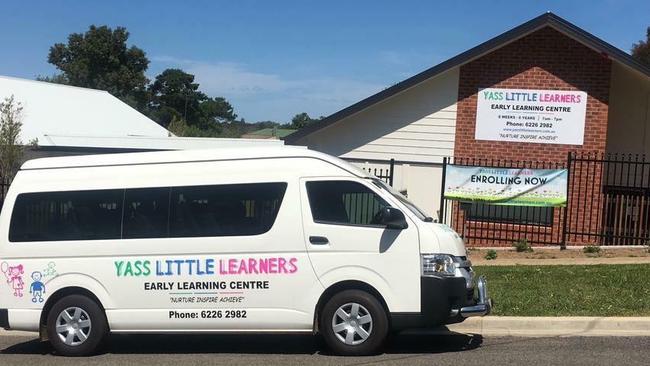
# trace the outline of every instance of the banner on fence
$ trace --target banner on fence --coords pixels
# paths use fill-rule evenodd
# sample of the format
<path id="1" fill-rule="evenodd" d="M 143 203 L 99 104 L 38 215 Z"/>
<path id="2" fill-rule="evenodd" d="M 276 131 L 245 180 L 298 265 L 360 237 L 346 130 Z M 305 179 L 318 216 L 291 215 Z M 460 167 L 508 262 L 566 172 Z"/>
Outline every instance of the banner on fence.
<path id="1" fill-rule="evenodd" d="M 486 167 L 447 165 L 445 175 L 444 198 L 468 202 L 482 202 L 499 205 L 534 206 L 566 206 L 567 198 L 567 180 L 568 174 L 566 169 L 539 169 Z"/>

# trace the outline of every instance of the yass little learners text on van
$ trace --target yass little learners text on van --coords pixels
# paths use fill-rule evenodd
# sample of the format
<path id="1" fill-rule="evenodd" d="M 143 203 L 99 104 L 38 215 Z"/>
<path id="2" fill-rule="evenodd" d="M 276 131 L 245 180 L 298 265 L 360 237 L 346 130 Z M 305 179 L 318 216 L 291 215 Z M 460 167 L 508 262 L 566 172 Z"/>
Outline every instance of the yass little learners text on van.
<path id="1" fill-rule="evenodd" d="M 297 262 L 297 258 L 293 257 L 270 257 L 266 258 L 250 258 L 240 259 L 234 258 L 224 259 L 204 258 L 155 260 L 115 261 L 114 263 L 117 277 L 136 276 L 134 277 L 156 275 L 154 276 L 213 275 L 239 275 L 262 274 L 292 274 L 298 272 Z"/>

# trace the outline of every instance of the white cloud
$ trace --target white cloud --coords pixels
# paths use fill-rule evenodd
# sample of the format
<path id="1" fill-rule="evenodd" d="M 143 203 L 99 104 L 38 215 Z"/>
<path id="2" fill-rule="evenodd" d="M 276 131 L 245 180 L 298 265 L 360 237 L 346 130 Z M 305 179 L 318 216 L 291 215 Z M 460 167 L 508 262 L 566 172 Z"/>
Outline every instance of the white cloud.
<path id="1" fill-rule="evenodd" d="M 305 111 L 313 116 L 327 115 L 358 101 L 384 88 L 384 85 L 355 80 L 323 76 L 311 78 L 292 78 L 270 73 L 256 72 L 241 64 L 228 62 L 220 62 L 214 63 L 163 56 L 151 58 L 155 62 L 164 64 L 168 67 L 179 67 L 196 76 L 196 80 L 200 85 L 201 90 L 212 96 L 223 96 L 232 101 L 238 114 L 251 121 L 268 119 L 282 121 L 288 121 L 294 114 Z"/>

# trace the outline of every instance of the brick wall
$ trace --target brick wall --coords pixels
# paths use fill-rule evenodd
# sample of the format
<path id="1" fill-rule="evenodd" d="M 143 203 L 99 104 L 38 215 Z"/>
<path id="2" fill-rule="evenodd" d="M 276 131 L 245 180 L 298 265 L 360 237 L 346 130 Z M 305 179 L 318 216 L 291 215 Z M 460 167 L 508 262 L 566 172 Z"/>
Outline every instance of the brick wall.
<path id="1" fill-rule="evenodd" d="M 485 158 L 555 162 L 565 162 L 568 151 L 581 151 L 604 152 L 606 144 L 611 61 L 576 41 L 549 27 L 545 27 L 495 51 L 460 67 L 459 87 L 454 156 L 468 158 L 478 157 Z M 578 90 L 588 93 L 584 141 L 584 145 L 568 145 L 489 141 L 478 141 L 474 139 L 475 131 L 477 95 L 479 88 L 505 88 L 565 90 Z M 590 220 L 602 206 L 597 202 L 592 209 L 577 213 L 576 220 L 580 222 Z M 598 173 L 594 172 L 587 176 L 577 177 L 580 182 L 601 181 Z M 503 241 L 492 245 L 510 245 L 510 242 Z M 555 217 L 556 225 L 561 225 L 559 217 Z M 601 199 L 598 197 L 584 197 L 584 199 Z M 596 227 L 599 223 L 593 222 L 592 226 Z"/>

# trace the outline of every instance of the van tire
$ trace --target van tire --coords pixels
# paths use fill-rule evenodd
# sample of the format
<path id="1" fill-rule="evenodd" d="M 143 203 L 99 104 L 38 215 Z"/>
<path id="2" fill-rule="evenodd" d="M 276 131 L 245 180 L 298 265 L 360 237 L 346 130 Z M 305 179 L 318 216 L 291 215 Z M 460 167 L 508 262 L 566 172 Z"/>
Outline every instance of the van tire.
<path id="1" fill-rule="evenodd" d="M 57 301 L 51 308 L 47 316 L 47 325 L 46 323 L 47 334 L 51 344 L 57 353 L 61 355 L 74 357 L 79 356 L 87 356 L 96 353 L 105 339 L 108 332 L 107 320 L 104 312 L 100 306 L 94 301 L 83 295 L 68 295 Z M 86 340 L 76 345 L 72 345 L 66 344 L 62 337 L 57 331 L 57 323 L 62 320 L 59 318 L 65 310 L 74 315 L 76 309 L 80 309 L 80 322 L 74 324 L 75 327 L 80 327 L 84 325 L 84 321 L 89 320 L 90 328 L 84 328 L 88 335 Z M 79 342 L 80 338 L 74 336 L 73 341 Z"/>
<path id="2" fill-rule="evenodd" d="M 332 352 L 338 355 L 351 356 L 373 355 L 379 352 L 384 344 L 388 335 L 389 323 L 386 311 L 376 297 L 364 291 L 358 290 L 346 290 L 336 294 L 327 301 L 322 309 L 319 320 L 319 327 L 325 341 Z M 354 335 L 353 342 L 362 342 L 358 344 L 347 344 L 348 339 L 343 340 L 348 332 L 344 330 L 337 334 L 334 330 L 333 322 L 344 322 L 343 318 L 337 315 L 335 320 L 335 315 L 341 309 L 352 318 L 360 319 L 369 314 L 371 318 L 371 323 L 366 323 L 362 326 L 371 330 L 365 340 L 361 341 L 360 335 Z M 354 304 L 358 304 L 356 318 L 351 310 Z M 361 321 L 353 324 L 360 328 Z"/>

